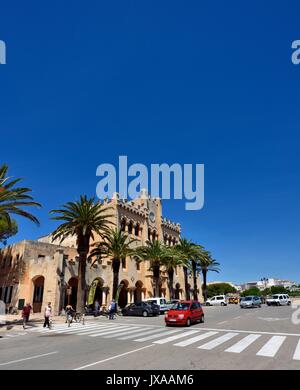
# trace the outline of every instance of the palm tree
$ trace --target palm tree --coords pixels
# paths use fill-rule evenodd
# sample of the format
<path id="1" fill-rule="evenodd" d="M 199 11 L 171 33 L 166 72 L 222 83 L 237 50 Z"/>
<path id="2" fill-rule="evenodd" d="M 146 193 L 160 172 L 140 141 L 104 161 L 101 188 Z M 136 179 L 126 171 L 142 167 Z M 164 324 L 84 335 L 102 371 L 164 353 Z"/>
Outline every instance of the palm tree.
<path id="1" fill-rule="evenodd" d="M 159 296 L 160 268 L 163 262 L 168 256 L 167 247 L 158 240 L 148 241 L 147 242 L 146 246 L 142 246 L 137 248 L 135 253 L 137 261 L 150 261 L 150 268 L 153 273 L 153 297 Z"/>
<path id="2" fill-rule="evenodd" d="M 203 277 L 203 289 L 202 293 L 203 293 L 204 300 L 206 303 L 207 297 L 207 273 L 210 271 L 214 272 L 218 272 L 220 271 L 219 267 L 220 263 L 213 259 L 212 258 L 210 252 L 205 250 L 202 250 L 202 254 L 200 260 L 200 267 Z"/>
<path id="3" fill-rule="evenodd" d="M 188 281 L 188 268 L 190 268 L 190 266 L 192 259 L 196 257 L 199 253 L 199 248 L 196 244 L 189 240 L 185 238 L 181 238 L 178 244 L 174 247 L 178 250 L 181 255 L 184 260 L 185 258 L 185 265 L 183 265 L 184 277 L 185 287 L 186 299 L 189 300 L 190 298 L 190 291 Z"/>
<path id="4" fill-rule="evenodd" d="M 112 208 L 104 208 L 102 203 L 96 202 L 94 197 L 88 199 L 86 195 L 81 195 L 79 200 L 74 202 L 68 202 L 63 205 L 61 209 L 49 211 L 52 214 L 58 214 L 50 219 L 64 221 L 61 225 L 58 226 L 52 234 L 52 241 L 59 239 L 61 242 L 69 236 L 76 236 L 77 240 L 77 251 L 79 255 L 78 274 L 78 281 L 77 302 L 76 309 L 83 314 L 85 305 L 85 292 L 86 286 L 85 281 L 87 257 L 90 249 L 90 240 L 94 238 L 94 234 L 101 236 L 108 231 L 108 228 L 111 223 L 108 219 L 112 216 L 106 213 Z"/>
<path id="5" fill-rule="evenodd" d="M 7 176 L 8 169 L 7 165 L 3 164 L 0 168 L 0 218 L 6 220 L 9 229 L 11 225 L 11 214 L 19 215 L 24 217 L 39 225 L 39 221 L 35 216 L 28 212 L 23 209 L 23 207 L 33 206 L 36 207 L 40 207 L 41 205 L 33 200 L 33 197 L 28 193 L 31 192 L 31 188 L 19 187 L 15 187 L 16 184 L 22 180 L 20 178 L 11 180 L 11 178 Z"/>
<path id="6" fill-rule="evenodd" d="M 108 233 L 103 235 L 104 241 L 93 244 L 94 248 L 91 252 L 90 258 L 96 257 L 97 258 L 104 257 L 108 257 L 112 259 L 113 281 L 113 299 L 116 299 L 116 296 L 119 284 L 119 274 L 120 266 L 122 259 L 135 254 L 136 249 L 132 247 L 132 243 L 136 242 L 138 240 L 129 238 L 129 236 L 118 228 L 114 229 L 111 229 Z"/>
<path id="7" fill-rule="evenodd" d="M 167 272 L 168 276 L 168 285 L 170 297 L 170 299 L 174 299 L 175 298 L 174 293 L 174 271 L 177 266 L 182 267 L 188 268 L 189 266 L 187 262 L 182 256 L 181 254 L 176 247 L 167 247 L 166 250 L 166 257 L 162 258 L 161 264 L 164 266 Z"/>

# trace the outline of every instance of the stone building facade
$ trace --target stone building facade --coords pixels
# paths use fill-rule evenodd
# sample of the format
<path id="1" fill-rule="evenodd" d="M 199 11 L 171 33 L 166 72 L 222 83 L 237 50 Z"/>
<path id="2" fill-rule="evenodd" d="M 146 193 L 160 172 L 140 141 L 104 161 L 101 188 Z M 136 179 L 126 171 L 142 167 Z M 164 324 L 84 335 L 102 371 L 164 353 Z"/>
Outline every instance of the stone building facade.
<path id="1" fill-rule="evenodd" d="M 34 312 L 40 312 L 47 302 L 51 301 L 54 308 L 54 312 L 58 314 L 67 302 L 76 305 L 76 300 L 78 277 L 78 254 L 76 248 L 76 237 L 70 237 L 62 243 L 52 241 L 50 234 L 35 241 L 25 240 L 4 248 L 0 252 L 0 300 L 4 301 L 7 307 L 21 306 L 25 302 L 32 303 Z M 117 193 L 110 201 L 103 202 L 109 211 L 111 221 L 137 241 L 133 245 L 144 245 L 149 240 L 159 240 L 168 245 L 176 245 L 180 238 L 181 229 L 180 224 L 172 222 L 162 216 L 162 203 L 160 199 L 150 197 L 143 191 L 140 197 L 132 201 L 120 200 Z M 120 270 L 119 279 L 123 286 L 119 296 L 119 306 L 123 308 L 126 304 L 152 297 L 153 291 L 153 285 L 152 272 L 149 268 L 149 262 L 142 262 L 138 264 L 131 258 L 122 259 Z M 87 264 L 86 281 L 88 288 L 93 284 L 96 288 L 94 300 L 98 300 L 101 305 L 107 305 L 112 296 L 113 275 L 110 258 Z M 179 299 L 186 299 L 183 269 L 178 266 L 174 274 L 174 281 L 175 297 Z M 160 282 L 160 295 L 169 299 L 169 292 L 167 286 L 167 274 L 162 267 Z M 199 298 L 202 298 L 200 279 L 198 283 Z M 189 285 L 192 286 L 192 279 L 189 275 Z M 96 236 L 95 241 L 100 240 Z"/>

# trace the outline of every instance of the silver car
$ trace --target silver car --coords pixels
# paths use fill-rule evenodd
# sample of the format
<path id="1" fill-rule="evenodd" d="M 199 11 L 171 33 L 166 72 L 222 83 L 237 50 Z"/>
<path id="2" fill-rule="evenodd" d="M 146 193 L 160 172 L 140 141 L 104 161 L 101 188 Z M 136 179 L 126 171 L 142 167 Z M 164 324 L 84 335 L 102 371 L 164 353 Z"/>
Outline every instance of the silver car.
<path id="1" fill-rule="evenodd" d="M 240 306 L 241 308 L 256 307 L 261 307 L 261 299 L 257 296 L 245 296 L 240 302 Z"/>

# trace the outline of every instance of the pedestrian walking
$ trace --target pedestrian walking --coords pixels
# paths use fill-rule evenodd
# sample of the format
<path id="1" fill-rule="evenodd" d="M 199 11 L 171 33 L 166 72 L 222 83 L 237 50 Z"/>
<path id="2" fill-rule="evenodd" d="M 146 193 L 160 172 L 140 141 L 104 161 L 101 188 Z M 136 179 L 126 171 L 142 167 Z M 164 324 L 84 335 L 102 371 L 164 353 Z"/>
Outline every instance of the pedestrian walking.
<path id="1" fill-rule="evenodd" d="M 31 303 L 27 303 L 23 308 L 22 310 L 23 326 L 24 330 L 25 328 L 25 327 L 29 320 L 30 315 L 32 308 L 30 304 Z"/>
<path id="2" fill-rule="evenodd" d="M 115 318 L 116 307 L 116 303 L 114 299 L 110 302 L 109 309 L 109 319 L 112 320 Z"/>
<path id="3" fill-rule="evenodd" d="M 94 315 L 95 317 L 99 315 L 100 304 L 98 300 L 96 300 L 94 304 Z"/>
<path id="4" fill-rule="evenodd" d="M 50 318 L 52 315 L 52 309 L 51 302 L 48 302 L 47 306 L 45 307 L 44 314 L 44 319 L 45 319 L 43 327 L 44 327 L 48 326 L 46 327 L 50 328 Z"/>

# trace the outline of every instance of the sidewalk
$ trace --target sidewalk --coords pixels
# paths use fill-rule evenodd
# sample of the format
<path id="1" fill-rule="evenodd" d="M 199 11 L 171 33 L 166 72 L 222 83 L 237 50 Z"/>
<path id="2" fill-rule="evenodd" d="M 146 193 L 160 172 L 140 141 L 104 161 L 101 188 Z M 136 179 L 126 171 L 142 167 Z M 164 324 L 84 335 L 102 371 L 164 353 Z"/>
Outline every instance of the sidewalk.
<path id="1" fill-rule="evenodd" d="M 0 334 L 2 333 L 1 332 L 5 332 L 8 330 L 16 330 L 18 331 L 23 330 L 23 322 L 22 318 L 20 314 L 16 315 L 6 314 L 8 315 L 1 316 L 0 324 Z M 42 314 L 41 316 L 41 313 L 30 314 L 30 319 L 28 324 L 28 328 L 31 327 L 40 327 L 44 322 L 44 318 Z M 59 316 L 53 316 L 52 318 L 54 323 L 64 323 L 65 321 L 65 317 L 66 316 L 63 315 Z"/>

